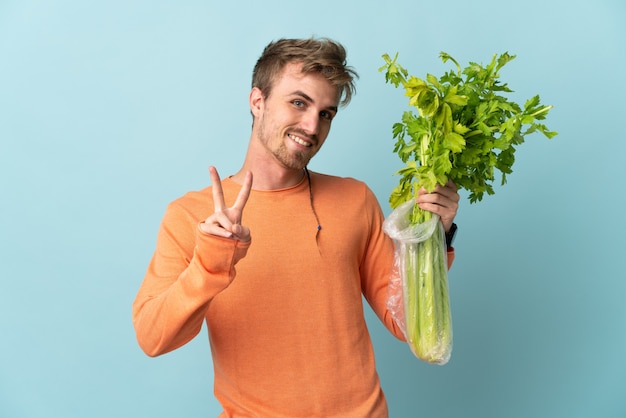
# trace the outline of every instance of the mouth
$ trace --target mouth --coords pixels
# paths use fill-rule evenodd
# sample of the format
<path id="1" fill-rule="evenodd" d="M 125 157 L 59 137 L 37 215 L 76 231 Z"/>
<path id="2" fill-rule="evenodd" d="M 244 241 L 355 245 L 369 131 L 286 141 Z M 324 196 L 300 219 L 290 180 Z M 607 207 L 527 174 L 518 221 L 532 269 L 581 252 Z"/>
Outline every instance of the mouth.
<path id="1" fill-rule="evenodd" d="M 286 135 L 292 140 L 298 144 L 307 147 L 312 147 L 312 143 L 307 140 L 306 140 L 303 138 L 294 134 L 289 133 L 289 134 Z"/>

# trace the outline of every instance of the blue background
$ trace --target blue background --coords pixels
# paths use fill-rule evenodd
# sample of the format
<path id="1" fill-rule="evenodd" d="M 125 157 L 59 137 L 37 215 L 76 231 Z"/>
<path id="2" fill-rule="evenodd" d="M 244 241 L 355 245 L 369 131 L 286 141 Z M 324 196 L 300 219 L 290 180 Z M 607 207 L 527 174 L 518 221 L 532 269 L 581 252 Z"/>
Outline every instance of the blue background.
<path id="1" fill-rule="evenodd" d="M 361 77 L 354 102 L 339 114 L 327 143 L 309 167 L 314 170 L 362 179 L 370 185 L 388 214 L 387 196 L 398 180 L 392 174 L 402 165 L 392 151 L 391 126 L 407 107 L 401 91 L 383 83 L 381 54 L 400 52 L 400 62 L 417 76 L 449 69 L 439 61 L 438 52 L 446 51 L 462 62 L 488 62 L 493 54 L 508 51 L 518 57 L 502 71 L 502 79 L 516 91 L 513 99 L 521 103 L 538 92 L 544 103 L 555 105 L 546 123 L 560 134 L 552 140 L 533 134 L 520 149 L 509 183 L 474 206 L 464 196 L 458 217 L 457 259 L 450 275 L 455 338 L 452 360 L 443 367 L 419 362 L 405 345 L 392 338 L 368 312 L 381 376 L 393 418 L 412 417 L 453 418 L 591 417 L 616 418 L 626 416 L 626 282 L 622 263 L 625 247 L 624 194 L 625 4 L 622 0 L 575 1 L 342 1 L 328 2 L 258 1 L 68 1 L 4 0 L 0 7 L 0 417 L 212 417 L 221 411 L 212 394 L 212 370 L 206 332 L 179 350 L 156 359 L 147 358 L 137 346 L 131 321 L 131 305 L 154 247 L 157 229 L 166 204 L 186 191 L 210 184 L 207 166 L 216 165 L 224 176 L 237 170 L 244 159 L 251 123 L 247 101 L 251 70 L 264 45 L 280 37 L 330 36 L 342 42 Z"/>

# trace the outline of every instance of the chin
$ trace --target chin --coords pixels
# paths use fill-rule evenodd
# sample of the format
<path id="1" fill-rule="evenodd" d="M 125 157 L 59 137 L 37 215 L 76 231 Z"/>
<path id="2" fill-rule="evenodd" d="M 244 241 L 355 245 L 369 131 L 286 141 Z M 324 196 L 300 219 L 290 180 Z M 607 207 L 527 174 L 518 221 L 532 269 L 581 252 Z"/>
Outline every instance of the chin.
<path id="1" fill-rule="evenodd" d="M 308 164 L 312 156 L 299 154 L 296 156 L 289 156 L 289 158 L 282 158 L 278 156 L 279 161 L 286 167 L 291 169 L 298 170 L 304 169 Z"/>

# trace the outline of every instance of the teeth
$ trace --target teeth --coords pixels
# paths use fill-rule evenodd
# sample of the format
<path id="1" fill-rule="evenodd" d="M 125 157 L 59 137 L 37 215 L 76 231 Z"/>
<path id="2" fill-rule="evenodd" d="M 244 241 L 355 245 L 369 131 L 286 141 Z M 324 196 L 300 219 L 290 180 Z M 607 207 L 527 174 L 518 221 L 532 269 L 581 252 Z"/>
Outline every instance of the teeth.
<path id="1" fill-rule="evenodd" d="M 290 134 L 288 134 L 289 137 L 297 143 L 304 146 L 309 147 L 311 146 L 311 144 L 294 135 Z"/>

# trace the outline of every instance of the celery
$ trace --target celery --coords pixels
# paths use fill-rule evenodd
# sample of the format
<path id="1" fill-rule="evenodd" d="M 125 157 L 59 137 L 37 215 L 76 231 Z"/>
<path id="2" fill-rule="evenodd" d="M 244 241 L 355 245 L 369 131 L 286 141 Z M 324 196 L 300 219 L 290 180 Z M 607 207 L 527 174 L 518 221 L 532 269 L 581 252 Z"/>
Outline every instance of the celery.
<path id="1" fill-rule="evenodd" d="M 507 85 L 499 82 L 499 70 L 516 57 L 507 53 L 495 55 L 486 66 L 471 62 L 464 70 L 448 53 L 442 52 L 440 56 L 443 62 L 452 61 L 457 67 L 438 78 L 428 73 L 424 80 L 411 75 L 394 59 L 384 53 L 385 65 L 379 69 L 385 72 L 386 81 L 397 87 L 401 85 L 409 99 L 409 106 L 418 112 L 405 111 L 400 122 L 393 125 L 393 136 L 396 140 L 394 150 L 406 165 L 396 173 L 401 176 L 398 186 L 391 192 L 389 203 L 395 209 L 416 198 L 418 187 L 423 187 L 429 192 L 451 180 L 457 187 L 469 191 L 470 204 L 480 201 L 485 194 L 494 194 L 493 184 L 495 169 L 501 172 L 501 184 L 505 185 L 507 176 L 512 173 L 516 147 L 524 142 L 525 135 L 540 131 L 549 139 L 558 134 L 538 121 L 545 119 L 552 106 L 541 105 L 539 95 L 535 95 L 522 106 L 507 99 L 504 94 L 512 92 Z M 438 229 L 422 242 L 404 241 L 384 230 L 396 240 L 398 263 L 403 282 L 404 320 L 405 333 L 412 350 L 420 358 L 433 364 L 445 364 L 450 358 L 452 343 L 452 327 L 447 276 L 447 260 L 442 226 L 438 221 Z M 407 221 L 410 226 L 428 222 L 432 215 L 413 204 L 414 208 Z"/>
<path id="2" fill-rule="evenodd" d="M 388 302 L 388 308 L 402 330 L 412 351 L 419 358 L 432 364 L 446 364 L 451 355 L 452 345 L 452 323 L 449 300 L 447 274 L 447 261 L 443 226 L 437 215 L 422 210 L 410 200 L 396 208 L 383 224 L 383 229 L 396 243 L 396 262 L 390 285 L 391 296 Z"/>
<path id="3" fill-rule="evenodd" d="M 419 358 L 427 362 L 437 364 L 446 364 L 450 357 L 452 348 L 452 327 L 447 280 L 447 265 L 443 248 L 445 244 L 442 225 L 438 223 L 431 236 L 424 241 L 417 243 L 407 243 L 401 244 L 402 257 L 405 261 L 403 274 L 404 280 L 404 291 L 403 298 L 406 315 L 405 322 L 407 340 L 414 354 Z"/>

